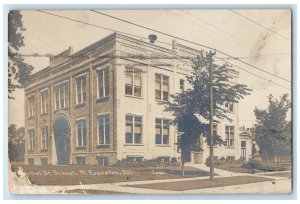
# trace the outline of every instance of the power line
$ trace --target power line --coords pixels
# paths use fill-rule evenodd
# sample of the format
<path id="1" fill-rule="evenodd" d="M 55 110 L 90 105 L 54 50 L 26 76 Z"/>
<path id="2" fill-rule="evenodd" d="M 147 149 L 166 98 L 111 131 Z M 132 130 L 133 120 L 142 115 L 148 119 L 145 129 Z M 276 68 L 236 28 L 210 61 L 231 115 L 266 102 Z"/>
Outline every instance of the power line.
<path id="1" fill-rule="evenodd" d="M 239 69 L 244 71 L 257 77 L 264 80 L 268 81 L 268 82 L 284 88 L 290 90 L 291 90 L 291 89 L 280 84 L 273 82 L 273 81 L 260 76 L 261 75 L 258 75 L 245 69 L 240 67 L 225 60 L 220 58 L 216 57 L 217 59 L 221 59 L 220 60 L 225 62 Z"/>
<path id="2" fill-rule="evenodd" d="M 183 56 L 150 56 L 152 55 L 147 56 L 142 54 L 141 55 L 123 56 L 115 56 L 118 57 L 122 57 L 140 59 L 187 59 L 191 60 L 196 58 L 195 57 Z M 220 57 L 217 59 L 225 59 L 230 60 L 243 59 L 254 58 L 265 57 L 281 55 L 289 54 L 291 53 L 273 53 L 275 54 L 271 54 L 252 56 L 247 56 L 249 57 L 244 56 L 232 58 L 230 57 L 223 57 L 225 58 Z M 28 54 L 14 54 L 14 56 L 27 57 L 50 57 L 55 55 L 51 54 L 45 54 L 32 53 Z M 105 55 L 104 56 L 96 57 L 96 56 L 93 58 L 106 58 L 110 56 Z M 69 58 L 78 58 L 83 56 L 69 56 Z"/>
<path id="3" fill-rule="evenodd" d="M 180 10 L 183 12 L 190 16 L 191 16 L 201 22 L 209 26 L 214 28 L 219 31 L 223 33 L 225 33 L 236 40 L 237 37 L 226 31 L 217 27 L 218 26 L 213 25 L 202 19 L 197 16 L 196 16 L 185 10 Z M 249 48 L 243 45 L 242 44 L 235 41 L 232 42 L 236 43 L 245 48 L 248 50 L 250 50 Z"/>
<path id="4" fill-rule="evenodd" d="M 205 29 L 210 32 L 211 32 L 220 37 L 226 39 L 230 41 L 238 44 L 242 47 L 248 50 L 250 50 L 249 48 L 241 44 L 236 41 L 234 41 L 228 37 L 213 31 L 208 29 Z M 181 18 L 192 23 L 200 28 L 201 28 L 199 24 L 196 23 L 190 19 L 183 16 L 184 15 L 177 14 L 177 13 L 173 11 L 173 13 L 180 17 Z M 208 25 L 210 24 L 204 23 Z M 192 14 L 187 13 L 190 15 Z"/>
<path id="5" fill-rule="evenodd" d="M 273 32 L 273 33 L 278 35 L 287 40 L 291 41 L 291 39 L 271 29 L 266 27 L 255 21 L 247 17 L 232 9 L 227 9 L 230 11 L 244 18 L 245 19 L 246 19 L 251 22 L 269 31 Z"/>
<path id="6" fill-rule="evenodd" d="M 215 26 L 200 18 L 199 17 L 192 14 L 184 10 L 179 10 L 184 13 L 185 13 L 190 16 L 209 26 L 210 26 L 223 33 L 226 33 L 230 36 L 236 40 L 237 37 L 226 31 L 221 29 L 216 26 Z M 222 35 L 218 33 L 207 29 L 209 31 L 223 38 L 230 40 L 232 42 L 236 43 L 242 47 L 250 51 L 250 49 L 242 44 L 236 41 L 232 40 L 228 37 Z M 173 11 L 173 13 L 182 18 L 200 27 L 200 25 L 189 19 L 184 17 L 183 16 L 178 14 Z M 258 56 L 242 57 L 236 57 L 236 58 L 241 59 L 246 59 L 250 58 L 261 57 L 262 55 Z M 231 59 L 229 56 L 227 59 Z M 265 55 L 263 56 L 268 56 L 266 55 Z M 234 59 L 231 60 L 235 60 L 235 58 Z"/>
<path id="7" fill-rule="evenodd" d="M 58 15 L 42 11 L 38 10 L 40 12 L 50 15 L 55 16 L 61 18 L 62 18 L 76 22 L 81 23 L 95 27 L 103 29 L 109 29 L 111 31 L 116 32 L 115 30 L 111 29 L 96 25 L 88 23 L 74 19 Z M 285 87 L 272 81 L 261 77 L 260 76 L 246 70 L 242 68 L 237 66 L 238 65 L 233 65 L 232 63 L 226 62 L 228 61 L 221 59 L 223 58 L 217 58 L 232 65 L 251 74 L 268 81 L 279 86 L 289 89 L 290 88 Z M 51 54 L 39 55 L 35 53 L 31 55 L 34 57 L 42 56 L 47 57 L 45 56 L 49 57 L 50 55 Z M 120 33 L 126 33 L 124 34 L 135 36 L 140 38 L 144 38 L 136 35 L 135 35 L 123 32 Z M 271 54 L 269 55 L 285 54 L 289 54 L 287 53 L 279 53 L 275 54 Z M 169 44 L 171 43 L 162 42 L 161 43 Z M 22 55 L 25 56 L 30 56 L 30 54 L 28 55 Z M 229 58 L 233 58 L 233 59 L 235 58 L 231 57 Z M 106 57 L 108 56 L 103 56 Z"/>
<path id="8" fill-rule="evenodd" d="M 124 32 L 109 28 L 93 24 L 82 21 L 75 19 L 59 15 L 47 12 L 40 10 L 36 10 L 39 12 L 50 15 L 65 19 L 75 22 L 87 25 L 98 28 L 105 30 L 112 31 L 110 32 L 116 33 L 114 32 L 126 35 L 133 36 L 138 38 L 147 39 L 148 41 L 148 38 L 139 36 L 137 35 L 131 34 Z M 170 43 L 168 43 L 160 41 L 157 40 L 157 42 L 164 44 L 173 45 Z"/>
<path id="9" fill-rule="evenodd" d="M 241 59 L 255 58 L 266 57 L 274 56 L 283 55 L 292 54 L 289 52 L 285 52 L 287 53 L 277 53 L 269 54 L 261 55 L 247 56 L 236 57 L 236 58 Z M 225 59 L 229 59 L 229 60 L 233 58 L 226 57 L 228 58 L 222 58 Z"/>
<path id="10" fill-rule="evenodd" d="M 251 67 L 261 71 L 269 74 L 273 76 L 288 82 L 292 82 L 289 80 L 284 78 L 270 72 L 264 70 L 258 67 L 243 61 L 232 56 L 222 51 L 205 45 L 198 43 L 193 42 L 189 40 L 166 33 L 161 31 L 143 26 L 126 20 L 100 12 L 93 10 L 91 10 L 91 11 L 117 20 L 125 22 L 132 25 L 156 32 L 167 36 L 181 40 L 186 42 L 210 49 L 217 51 L 222 54 L 237 60 L 238 61 Z"/>

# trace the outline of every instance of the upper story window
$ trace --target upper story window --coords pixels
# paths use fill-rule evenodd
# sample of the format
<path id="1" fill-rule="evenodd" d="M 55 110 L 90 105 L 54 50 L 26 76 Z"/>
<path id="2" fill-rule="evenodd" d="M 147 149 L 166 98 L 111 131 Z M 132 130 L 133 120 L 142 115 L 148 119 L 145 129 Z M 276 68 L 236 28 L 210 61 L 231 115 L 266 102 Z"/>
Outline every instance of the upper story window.
<path id="1" fill-rule="evenodd" d="M 157 118 L 155 121 L 155 129 L 156 127 L 155 134 L 155 144 L 168 145 L 169 143 L 169 123 L 170 121 L 166 119 L 161 119 Z"/>
<path id="2" fill-rule="evenodd" d="M 68 107 L 69 99 L 69 85 L 68 81 L 66 81 L 55 85 L 54 88 L 55 106 L 55 110 L 62 109 Z"/>
<path id="3" fill-rule="evenodd" d="M 232 102 L 225 102 L 225 109 L 226 107 L 227 111 L 232 112 L 234 112 L 234 103 Z"/>
<path id="4" fill-rule="evenodd" d="M 109 96 L 109 69 L 108 67 L 104 69 L 97 70 L 97 84 L 98 88 L 97 97 L 98 99 L 101 98 Z"/>
<path id="5" fill-rule="evenodd" d="M 31 117 L 35 116 L 35 95 L 32 95 L 28 97 L 28 117 Z"/>
<path id="6" fill-rule="evenodd" d="M 184 93 L 185 88 L 184 85 L 185 81 L 182 79 L 180 79 L 180 93 Z"/>
<path id="7" fill-rule="evenodd" d="M 157 100 L 164 101 L 168 101 L 169 95 L 169 77 L 161 74 L 155 74 L 155 99 Z"/>
<path id="8" fill-rule="evenodd" d="M 48 112 L 48 88 L 47 90 L 41 91 L 41 114 L 49 113 Z"/>
<path id="9" fill-rule="evenodd" d="M 81 104 L 86 102 L 86 75 L 83 75 L 76 77 L 76 104 Z"/>
<path id="10" fill-rule="evenodd" d="M 214 136 L 218 134 L 218 125 L 217 124 L 213 124 L 213 134 Z M 207 145 L 210 146 L 210 142 L 211 144 L 210 140 L 207 140 Z M 213 145 L 216 147 L 216 144 Z"/>
<path id="11" fill-rule="evenodd" d="M 29 129 L 28 132 L 28 137 L 29 141 L 28 145 L 30 146 L 28 146 L 29 150 L 35 150 L 36 141 L 35 130 L 36 129 Z"/>
<path id="12" fill-rule="evenodd" d="M 127 115 L 125 116 L 126 120 L 126 129 L 125 140 L 126 144 L 141 144 L 142 142 L 142 116 L 131 115 Z"/>
<path id="13" fill-rule="evenodd" d="M 41 130 L 41 149 L 43 150 L 47 150 L 48 148 L 48 127 L 42 127 Z"/>
<path id="14" fill-rule="evenodd" d="M 104 114 L 106 115 L 99 115 L 98 118 L 98 145 L 106 145 L 110 144 L 110 119 L 108 114 Z"/>
<path id="15" fill-rule="evenodd" d="M 125 94 L 131 96 L 142 97 L 142 77 L 141 73 L 142 73 L 140 69 L 130 67 L 126 67 L 125 74 Z"/>
<path id="16" fill-rule="evenodd" d="M 84 118 L 80 118 L 76 120 L 76 133 L 77 139 L 76 146 L 79 147 L 85 147 L 86 145 L 86 134 L 87 136 L 86 129 L 86 119 Z"/>
<path id="17" fill-rule="evenodd" d="M 234 126 L 225 126 L 225 146 L 234 146 Z"/>

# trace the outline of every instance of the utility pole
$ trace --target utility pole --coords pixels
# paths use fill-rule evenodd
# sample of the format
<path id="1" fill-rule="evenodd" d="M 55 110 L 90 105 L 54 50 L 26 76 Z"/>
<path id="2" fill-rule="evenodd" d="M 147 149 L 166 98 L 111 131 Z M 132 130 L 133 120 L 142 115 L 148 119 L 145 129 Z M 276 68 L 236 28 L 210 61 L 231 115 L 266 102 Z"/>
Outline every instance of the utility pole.
<path id="1" fill-rule="evenodd" d="M 215 56 L 215 53 L 213 53 L 210 51 L 208 55 L 207 53 L 207 57 L 209 61 L 209 68 L 210 86 L 210 122 L 209 120 L 210 126 L 210 178 L 211 180 L 214 179 L 214 163 L 213 159 L 214 155 L 213 150 L 214 143 L 213 132 L 213 96 L 213 91 L 212 74 L 212 59 L 214 54 Z"/>

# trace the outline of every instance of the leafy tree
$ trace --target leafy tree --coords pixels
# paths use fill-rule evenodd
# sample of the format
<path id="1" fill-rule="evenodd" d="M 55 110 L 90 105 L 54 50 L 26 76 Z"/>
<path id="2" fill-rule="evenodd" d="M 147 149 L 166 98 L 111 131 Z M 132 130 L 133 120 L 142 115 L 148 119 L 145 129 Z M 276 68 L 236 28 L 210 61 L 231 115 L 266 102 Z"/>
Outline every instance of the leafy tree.
<path id="1" fill-rule="evenodd" d="M 12 93 L 19 88 L 23 88 L 30 79 L 30 75 L 34 67 L 26 63 L 23 57 L 18 54 L 19 49 L 24 45 L 24 37 L 22 33 L 26 29 L 23 27 L 22 16 L 19 10 L 11 10 L 8 15 L 8 58 L 9 56 L 8 63 L 8 85 L 9 99 L 13 99 Z"/>
<path id="2" fill-rule="evenodd" d="M 24 127 L 16 128 L 18 127 L 14 124 L 10 124 L 8 128 L 8 152 L 9 160 L 12 161 L 22 161 L 24 160 L 25 148 L 25 138 L 24 140 L 25 131 Z"/>
<path id="3" fill-rule="evenodd" d="M 284 94 L 278 99 L 274 98 L 272 94 L 268 96 L 268 100 L 269 104 L 267 110 L 261 110 L 255 107 L 254 111 L 256 119 L 256 123 L 254 127 L 255 139 L 258 145 L 264 161 L 270 161 L 274 155 L 275 156 L 279 157 L 291 151 L 291 122 L 286 121 L 287 113 L 291 106 L 291 104 L 288 98 L 288 94 Z"/>
<path id="4" fill-rule="evenodd" d="M 210 52 L 209 54 L 202 52 L 192 61 L 192 71 L 191 75 L 186 77 L 188 82 L 192 88 L 187 90 L 184 92 L 171 95 L 171 100 L 167 102 L 162 102 L 165 106 L 165 111 L 171 112 L 175 117 L 171 124 L 176 125 L 177 123 L 181 133 L 181 135 L 178 141 L 178 145 L 183 153 L 184 152 L 199 151 L 199 145 L 194 145 L 198 143 L 201 134 L 205 139 L 209 146 L 210 144 L 210 127 L 209 123 L 210 115 L 210 75 L 209 71 L 211 66 L 212 72 L 213 100 L 213 122 L 216 124 L 225 119 L 232 120 L 228 115 L 228 111 L 224 105 L 227 102 L 231 102 L 236 103 L 245 96 L 250 94 L 252 90 L 247 87 L 247 85 L 241 84 L 234 82 L 239 73 L 226 63 L 226 64 L 219 65 L 214 62 L 214 54 Z M 224 143 L 220 135 L 214 134 L 214 145 L 220 145 Z M 196 116 L 199 120 L 193 120 L 193 123 L 187 122 L 192 116 Z"/>

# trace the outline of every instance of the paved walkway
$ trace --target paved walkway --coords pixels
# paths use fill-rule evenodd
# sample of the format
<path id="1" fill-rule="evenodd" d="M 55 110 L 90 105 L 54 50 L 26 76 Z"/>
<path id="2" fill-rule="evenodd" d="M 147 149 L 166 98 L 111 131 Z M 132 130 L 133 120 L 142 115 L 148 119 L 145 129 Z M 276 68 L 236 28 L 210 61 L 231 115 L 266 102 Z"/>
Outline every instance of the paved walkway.
<path id="1" fill-rule="evenodd" d="M 214 168 L 214 173 L 219 175 L 220 176 L 224 177 L 235 176 L 239 176 L 244 174 L 241 173 L 236 173 L 220 169 L 216 168 Z M 189 166 L 199 169 L 204 170 L 209 172 L 210 171 L 210 167 L 208 167 L 204 164 L 190 164 Z"/>

